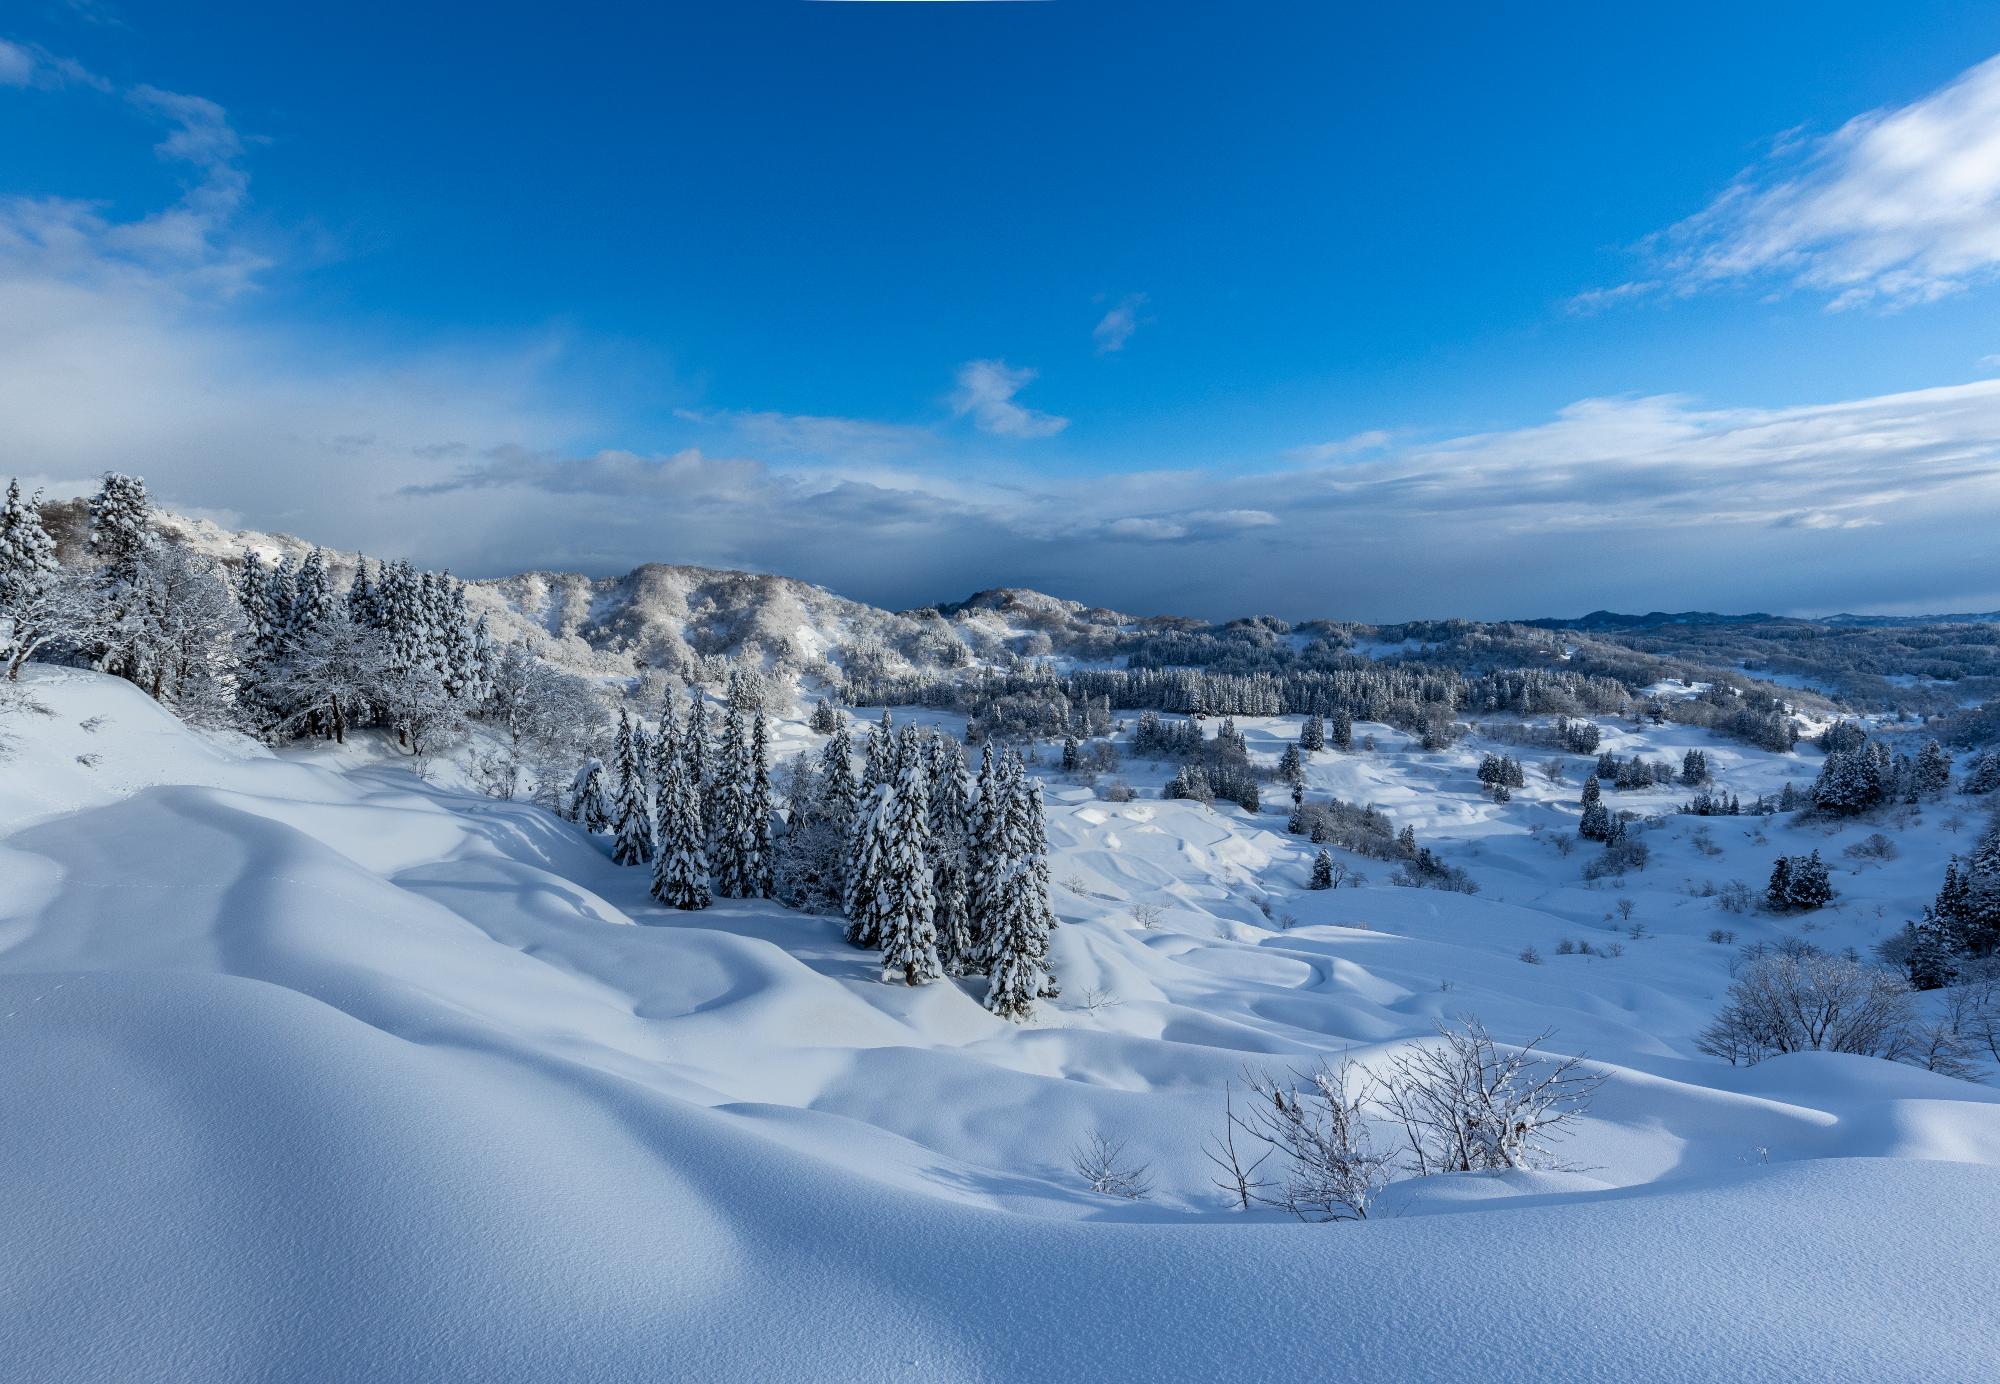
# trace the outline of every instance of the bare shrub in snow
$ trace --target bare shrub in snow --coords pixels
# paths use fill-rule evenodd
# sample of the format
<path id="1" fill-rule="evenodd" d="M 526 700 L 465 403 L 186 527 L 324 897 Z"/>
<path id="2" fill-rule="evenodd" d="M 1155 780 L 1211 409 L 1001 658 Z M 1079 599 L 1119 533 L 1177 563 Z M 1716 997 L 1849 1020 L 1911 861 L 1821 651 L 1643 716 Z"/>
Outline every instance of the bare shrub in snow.
<path id="1" fill-rule="evenodd" d="M 1141 929 L 1150 930 L 1157 928 L 1163 915 L 1163 909 L 1159 905 L 1147 902 L 1135 902 L 1130 906 L 1129 914 L 1135 924 Z"/>
<path id="2" fill-rule="evenodd" d="M 1136 791 L 1130 783 L 1120 779 L 1103 785 L 1099 791 L 1099 796 L 1106 801 L 1118 803 L 1132 802 L 1136 797 Z"/>
<path id="3" fill-rule="evenodd" d="M 1530 945 L 1523 948 L 1519 955 L 1519 959 L 1524 963 L 1537 965 L 1542 964 L 1542 957 L 1534 946 Z"/>
<path id="4" fill-rule="evenodd" d="M 1716 897 L 1718 908 L 1725 912 L 1741 914 L 1751 912 L 1756 906 L 1756 898 L 1748 885 L 1742 881 L 1732 881 L 1722 886 Z"/>
<path id="5" fill-rule="evenodd" d="M 1244 1153 L 1238 1149 L 1235 1134 L 1243 1128 L 1234 1111 L 1233 1090 L 1225 1088 L 1225 1127 L 1221 1136 L 1212 1136 L 1203 1150 L 1204 1154 L 1220 1171 L 1222 1176 L 1213 1180 L 1216 1186 L 1229 1194 L 1240 1209 L 1247 1210 L 1254 1204 L 1269 1204 L 1263 1193 L 1272 1183 L 1258 1176 L 1259 1168 L 1276 1150 L 1267 1146 L 1246 1164 Z"/>
<path id="6" fill-rule="evenodd" d="M 1846 847 L 1843 854 L 1858 861 L 1889 861 L 1899 857 L 1900 850 L 1892 839 L 1880 832 L 1874 832 L 1862 840 Z"/>
<path id="7" fill-rule="evenodd" d="M 1377 1147 L 1369 1127 L 1369 1112 L 1378 1102 L 1380 1083 L 1349 1058 L 1336 1066 L 1322 1065 L 1309 1073 L 1292 1072 L 1289 1082 L 1246 1070 L 1245 1079 L 1256 1100 L 1247 1103 L 1245 1112 L 1228 1111 L 1228 1126 L 1283 1157 L 1285 1170 L 1267 1204 L 1279 1206 L 1304 1220 L 1325 1222 L 1365 1219 L 1376 1198 L 1394 1177 L 1394 1150 Z"/>
<path id="8" fill-rule="evenodd" d="M 1945 1016 L 1918 1024 L 1910 1030 L 1904 1050 L 1897 1054 L 1900 1059 L 1935 1073 L 1967 1080 L 1979 1080 L 1978 1047 L 1973 1036 L 1964 1031 L 1949 1012 Z"/>
<path id="9" fill-rule="evenodd" d="M 1822 1050 L 1881 1057 L 1899 1057 L 1909 1043 L 1913 1009 L 1910 985 L 1893 971 L 1798 947 L 1756 957 L 1740 970 L 1728 993 L 1728 1001 L 1713 1023 L 1696 1038 L 1698 1049 L 1736 1065 L 1748 1065 L 1780 1053 Z"/>
<path id="10" fill-rule="evenodd" d="M 1649 859 L 1649 850 L 1645 843 L 1627 834 L 1608 844 L 1600 855 L 1585 863 L 1582 876 L 1588 881 L 1620 876 L 1630 871 L 1645 869 Z"/>
<path id="11" fill-rule="evenodd" d="M 1092 1192 L 1135 1200 L 1148 1198 L 1152 1190 L 1149 1165 L 1131 1162 L 1126 1156 L 1124 1143 L 1095 1128 L 1070 1150 L 1072 1167 Z"/>
<path id="12" fill-rule="evenodd" d="M 1081 992 L 1080 999 L 1081 1007 L 1088 1013 L 1095 1014 L 1104 1009 L 1118 1007 L 1123 1003 L 1116 995 L 1109 991 L 1096 987 L 1087 987 Z"/>
<path id="13" fill-rule="evenodd" d="M 1455 1027 L 1440 1027 L 1438 1042 L 1417 1045 L 1391 1059 L 1391 1071 L 1382 1086 L 1384 1105 L 1405 1131 L 1413 1171 L 1420 1175 L 1468 1171 L 1561 1167 L 1551 1147 L 1585 1111 L 1604 1076 L 1586 1070 L 1581 1057 L 1555 1057 L 1538 1051 L 1549 1035 L 1547 1031 L 1517 1048 L 1496 1043 L 1478 1020 L 1467 1018 Z"/>

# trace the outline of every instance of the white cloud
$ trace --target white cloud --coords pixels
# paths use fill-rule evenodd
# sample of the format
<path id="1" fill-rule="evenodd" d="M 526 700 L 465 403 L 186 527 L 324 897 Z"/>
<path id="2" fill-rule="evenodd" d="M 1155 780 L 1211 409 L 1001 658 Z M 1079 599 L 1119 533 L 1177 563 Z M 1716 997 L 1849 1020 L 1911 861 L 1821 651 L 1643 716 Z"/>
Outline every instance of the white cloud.
<path id="1" fill-rule="evenodd" d="M 19 45 L 0 38 L 0 86 L 24 86 L 29 84 L 34 75 L 36 65 L 30 52 Z"/>
<path id="2" fill-rule="evenodd" d="M 2000 58 L 1996 56 L 1914 103 L 1860 115 L 1825 138 L 1784 137 L 1766 162 L 1747 170 L 1710 206 L 1651 240 L 1647 248 L 1657 272 L 1648 279 L 1579 296 L 1572 304 L 1586 310 L 1657 290 L 1687 294 L 1725 285 L 1778 286 L 1822 294 L 1835 309 L 1868 305 L 1896 307 L 1936 300 L 1993 275 L 2000 266 Z"/>
<path id="3" fill-rule="evenodd" d="M 686 421 L 725 430 L 755 450 L 784 456 L 822 460 L 860 461 L 898 456 L 939 445 L 935 432 L 920 426 L 854 418 L 791 414 L 758 410 L 686 409 L 676 410 L 676 415 Z"/>
<path id="4" fill-rule="evenodd" d="M 1039 375 L 1031 368 L 1012 368 L 999 360 L 973 360 L 959 368 L 951 403 L 955 416 L 970 417 L 977 428 L 993 435 L 1020 438 L 1040 438 L 1054 435 L 1068 425 L 1069 419 L 1030 409 L 1016 402 L 1014 397 Z"/>
<path id="5" fill-rule="evenodd" d="M 1136 293 L 1126 296 L 1115 306 L 1105 313 L 1093 329 L 1093 336 L 1098 354 L 1110 354 L 1122 351 L 1139 326 L 1138 310 L 1147 302 L 1148 294 Z"/>
<path id="6" fill-rule="evenodd" d="M 1323 463 L 1381 450 L 1393 440 L 1389 432 L 1377 429 L 1360 432 L 1340 439 L 1293 448 L 1286 455 L 1293 460 L 1308 463 Z"/>

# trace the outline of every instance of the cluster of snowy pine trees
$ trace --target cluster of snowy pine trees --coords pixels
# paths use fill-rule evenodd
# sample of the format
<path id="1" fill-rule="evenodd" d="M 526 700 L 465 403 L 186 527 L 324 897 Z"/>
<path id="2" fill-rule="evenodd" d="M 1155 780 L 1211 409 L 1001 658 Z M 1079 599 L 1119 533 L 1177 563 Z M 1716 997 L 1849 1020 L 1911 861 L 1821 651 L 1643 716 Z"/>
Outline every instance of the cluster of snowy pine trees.
<path id="1" fill-rule="evenodd" d="M 563 807 L 565 814 L 589 831 L 613 833 L 613 860 L 626 866 L 652 865 L 652 895 L 666 905 L 687 911 L 708 907 L 714 897 L 758 899 L 777 895 L 768 724 L 761 706 L 751 705 L 747 725 L 743 707 L 755 700 L 733 683 L 719 724 L 711 726 L 706 702 L 698 688 L 689 688 L 687 714 L 681 717 L 669 698 L 653 733 L 621 711 L 608 769 L 600 759 L 589 758 L 578 772 Z"/>
<path id="2" fill-rule="evenodd" d="M 841 863 L 842 902 L 851 944 L 882 950 L 884 979 L 916 985 L 954 975 L 987 974 L 987 1008 L 1016 1021 L 1030 1016 L 1034 1000 L 1058 994 L 1048 954 L 1049 935 L 1056 922 L 1050 903 L 1044 806 L 1040 782 L 1028 774 L 1019 753 L 997 754 L 986 745 L 976 781 L 969 781 L 962 749 L 952 738 L 907 726 L 898 731 L 886 711 L 869 736 Z M 822 793 L 829 798 L 845 796 L 838 760 L 847 753 L 844 735 L 829 741 Z M 821 815 L 837 819 L 838 803 L 828 803 Z"/>
<path id="3" fill-rule="evenodd" d="M 424 753 L 435 747 L 449 727 L 484 708 L 492 693 L 500 654 L 489 637 L 485 617 L 470 619 L 463 586 L 448 575 L 418 570 L 405 561 L 371 565 L 362 557 L 345 592 L 336 590 L 328 554 L 316 547 L 294 567 L 288 554 L 268 568 L 257 552 L 246 553 L 235 590 L 249 633 L 239 672 L 241 698 L 267 734 L 318 734 L 342 741 L 351 726 L 375 722 L 394 728 L 402 744 Z"/>
<path id="4" fill-rule="evenodd" d="M 1902 960 L 1912 983 L 1920 989 L 1938 988 L 1958 980 L 1992 975 L 2000 952 L 2000 821 L 1988 824 L 1975 848 L 1964 858 L 1954 855 L 1947 864 L 1943 882 L 1933 902 L 1924 908 L 1922 919 L 1906 928 Z"/>
<path id="5" fill-rule="evenodd" d="M 1820 738 L 1827 755 L 1809 795 L 1814 812 L 1830 817 L 1856 816 L 1884 803 L 1914 803 L 1941 795 L 1950 787 L 1951 757 L 1934 738 L 1925 740 L 1915 756 L 1892 752 L 1884 741 L 1870 738 L 1852 723 L 1839 723 Z"/>
<path id="6" fill-rule="evenodd" d="M 416 753 L 429 753 L 487 705 L 498 655 L 483 621 L 469 619 L 463 583 L 398 562 L 382 565 L 375 580 L 364 557 L 347 591 L 336 590 L 329 554 L 317 548 L 295 565 L 288 556 L 270 568 L 252 551 L 233 584 L 209 558 L 159 533 L 143 479 L 108 473 L 87 506 L 89 566 L 63 567 L 35 500 L 24 500 L 15 482 L 0 505 L 0 643 L 12 677 L 29 657 L 58 657 L 126 677 L 188 720 L 235 726 L 272 739 L 315 733 L 340 740 L 354 725 L 383 724 Z"/>
<path id="7" fill-rule="evenodd" d="M 956 739 L 884 718 L 870 730 L 857 776 L 848 724 L 836 716 L 815 762 L 793 764 L 782 838 L 775 833 L 768 722 L 753 698 L 731 692 L 715 725 L 699 692 L 691 689 L 685 716 L 665 706 L 656 734 L 621 715 L 609 766 L 593 757 L 578 771 L 565 813 L 590 831 L 613 834 L 613 859 L 628 866 L 652 862 L 654 897 L 674 908 L 704 909 L 712 897 L 775 898 L 793 908 L 844 912 L 851 944 L 881 951 L 883 980 L 918 986 L 953 976 L 986 975 L 988 1009 L 1012 1020 L 1029 1017 L 1034 1001 L 1058 995 L 1048 951 L 1052 914 L 1043 793 L 1018 753 L 985 751 L 975 780 Z"/>

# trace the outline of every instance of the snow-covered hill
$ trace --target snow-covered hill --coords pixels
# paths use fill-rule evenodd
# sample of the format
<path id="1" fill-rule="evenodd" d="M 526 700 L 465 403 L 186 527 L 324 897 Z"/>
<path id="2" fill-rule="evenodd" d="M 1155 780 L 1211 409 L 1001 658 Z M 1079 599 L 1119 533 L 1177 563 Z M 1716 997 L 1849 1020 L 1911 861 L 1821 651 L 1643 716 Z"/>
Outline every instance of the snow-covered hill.
<path id="1" fill-rule="evenodd" d="M 1037 634 L 1071 644 L 1130 626 L 1167 626 L 1193 622 L 1145 621 L 1028 591 L 997 589 L 940 609 L 894 612 L 863 604 L 790 577 L 656 562 L 617 576 L 593 578 L 572 572 L 539 571 L 470 582 L 466 599 L 472 616 L 485 615 L 499 639 L 523 642 L 566 671 L 594 677 L 630 677 L 650 668 L 685 677 L 705 655 L 732 659 L 754 654 L 769 664 L 826 681 L 851 668 L 876 671 L 949 670 L 1053 647 L 1036 641 Z M 316 545 L 292 535 L 227 529 L 206 518 L 163 512 L 156 519 L 162 533 L 234 570 L 251 551 L 271 565 L 287 557 L 296 566 Z M 327 550 L 328 566 L 337 587 L 350 581 L 359 555 Z"/>
<path id="2" fill-rule="evenodd" d="M 375 741 L 292 752 L 191 732 L 122 681 L 36 668 L 0 726 L 0 1032 L 6 1033 L 0 1149 L 0 1357 L 20 1380 L 641 1379 L 1971 1379 L 1985 1373 L 1992 1312 L 1983 1225 L 2000 1213 L 2000 1105 L 1987 1087 L 1873 1059 L 1808 1053 L 1735 1070 L 1694 1051 L 1744 943 L 1800 933 L 1800 921 L 1719 912 L 1705 882 L 1761 878 L 1775 852 L 1816 848 L 1841 863 L 1837 906 L 1805 922 L 1823 947 L 1871 945 L 1933 887 L 1965 802 L 1927 810 L 1889 861 L 1842 854 L 1864 832 L 1761 819 L 1667 819 L 1646 872 L 1594 887 L 1553 843 L 1575 827 L 1574 789 L 1537 781 L 1497 804 L 1471 779 L 1480 741 L 1433 753 L 1378 725 L 1375 750 L 1315 757 L 1310 791 L 1375 803 L 1481 881 L 1477 897 L 1388 886 L 1306 891 L 1308 852 L 1279 816 L 1151 797 L 1165 766 L 1128 765 L 1147 797 L 1119 803 L 1049 776 L 1061 998 L 1024 1029 L 993 1019 L 963 986 L 887 987 L 831 921 L 746 902 L 670 915 L 595 841 L 537 808 L 423 783 Z M 1558 1172 L 1454 1176 L 1401 1184 L 1367 1223 L 1319 1226 L 1231 1208 L 1202 1153 L 1232 1080 L 1345 1053 L 1376 1063 L 1465 1012 L 1511 1042 L 1553 1027 L 1555 1051 L 1586 1052 L 1608 1079 Z M 1705 747 L 1725 785 L 1748 796 L 1811 768 L 1672 726 L 1607 735 L 1620 753 Z M 1106 1199 L 1081 1186 L 1068 1151 L 1099 1128 L 1152 1166 L 1151 1200 Z M 1271 762 L 1298 722 L 1244 721 L 1253 757 Z M 1664 788 L 1619 803 L 1657 811 L 1677 796 Z M 817 740 L 786 723 L 779 753 Z"/>

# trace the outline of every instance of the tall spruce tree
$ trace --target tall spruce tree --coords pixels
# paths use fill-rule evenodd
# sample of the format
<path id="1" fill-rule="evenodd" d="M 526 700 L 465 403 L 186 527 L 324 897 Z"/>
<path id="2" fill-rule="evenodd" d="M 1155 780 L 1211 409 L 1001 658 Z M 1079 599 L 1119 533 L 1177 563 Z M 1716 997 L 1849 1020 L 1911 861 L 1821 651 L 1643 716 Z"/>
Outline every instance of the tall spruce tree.
<path id="1" fill-rule="evenodd" d="M 967 849 L 970 826 L 969 788 L 962 749 L 952 737 L 934 734 L 928 745 L 927 764 L 930 812 L 930 854 L 935 904 L 935 929 L 940 958 L 948 974 L 961 975 L 976 969 L 976 955 L 969 911 Z"/>
<path id="2" fill-rule="evenodd" d="M 991 743 L 982 748 L 981 763 L 969 811 L 967 839 L 967 896 L 968 924 L 972 942 L 971 962 L 980 967 L 989 965 L 994 937 L 998 936 L 1003 874 L 1006 867 L 1006 809 L 1001 774 Z"/>
<path id="3" fill-rule="evenodd" d="M 634 866 L 650 862 L 654 852 L 652 816 L 638 738 L 627 712 L 621 708 L 614 750 L 615 796 L 614 800 L 615 834 L 612 857 L 618 865 Z"/>
<path id="4" fill-rule="evenodd" d="M 682 749 L 691 782 L 701 798 L 705 829 L 713 827 L 707 816 L 712 809 L 710 798 L 710 737 L 706 703 L 698 685 L 690 683 L 688 689 L 689 708 L 682 735 Z"/>
<path id="5" fill-rule="evenodd" d="M 1327 890 L 1332 888 L 1334 883 L 1332 861 L 1329 851 L 1323 846 L 1315 856 L 1309 881 L 1308 888 L 1315 890 Z"/>
<path id="6" fill-rule="evenodd" d="M 878 901 L 886 885 L 889 855 L 887 847 L 895 795 L 892 786 L 884 782 L 872 789 L 857 812 L 851 834 L 844 883 L 843 909 L 849 921 L 845 936 L 852 946 L 874 948 L 881 944 Z"/>
<path id="7" fill-rule="evenodd" d="M 766 715 L 760 703 L 753 711 L 749 751 L 745 832 L 749 857 L 746 863 L 746 898 L 772 898 L 776 892 L 774 871 L 775 851 L 771 824 L 774 807 L 769 759 L 769 735 Z"/>
<path id="8" fill-rule="evenodd" d="M 140 559 L 151 540 L 151 506 L 144 481 L 138 477 L 108 472 L 88 507 L 90 548 L 114 582 L 135 583 Z"/>
<path id="9" fill-rule="evenodd" d="M 569 818 L 587 831 L 595 833 L 609 830 L 613 824 L 612 807 L 607 800 L 604 767 L 601 761 L 593 756 L 579 769 L 571 786 Z"/>
<path id="10" fill-rule="evenodd" d="M 1581 798 L 1582 810 L 1578 833 L 1583 839 L 1604 842 L 1610 841 L 1614 833 L 1614 824 L 1602 800 L 1602 790 L 1598 779 L 1593 775 L 1584 778 Z"/>
<path id="11" fill-rule="evenodd" d="M 896 760 L 895 730 L 889 709 L 885 707 L 879 722 L 871 728 L 865 748 L 864 769 L 860 787 L 861 796 L 865 799 L 871 796 L 876 787 L 896 781 Z"/>
<path id="12" fill-rule="evenodd" d="M 871 927 L 882 949 L 883 981 L 919 985 L 942 979 L 945 972 L 937 949 L 926 774 L 922 762 L 911 762 L 902 769 L 896 786 L 884 794 L 885 811 L 879 816 L 880 839 L 871 846 L 880 859 L 877 887 L 868 906 L 872 910 Z"/>
<path id="13" fill-rule="evenodd" d="M 56 546 L 42 524 L 38 507 L 39 493 L 30 501 L 23 501 L 18 481 L 11 480 L 0 508 L 0 612 L 42 594 L 58 569 Z"/>
<path id="14" fill-rule="evenodd" d="M 727 700 L 713 769 L 714 789 L 707 799 L 714 804 L 715 819 L 711 824 L 710 856 L 717 894 L 726 898 L 755 898 L 755 830 L 752 818 L 749 754 L 740 712 L 733 697 Z"/>
<path id="15" fill-rule="evenodd" d="M 662 756 L 663 770 L 658 787 L 656 809 L 659 828 L 658 848 L 654 863 L 652 896 L 669 907 L 689 911 L 708 908 L 711 900 L 700 795 L 692 780 L 686 756 L 670 745 Z"/>

